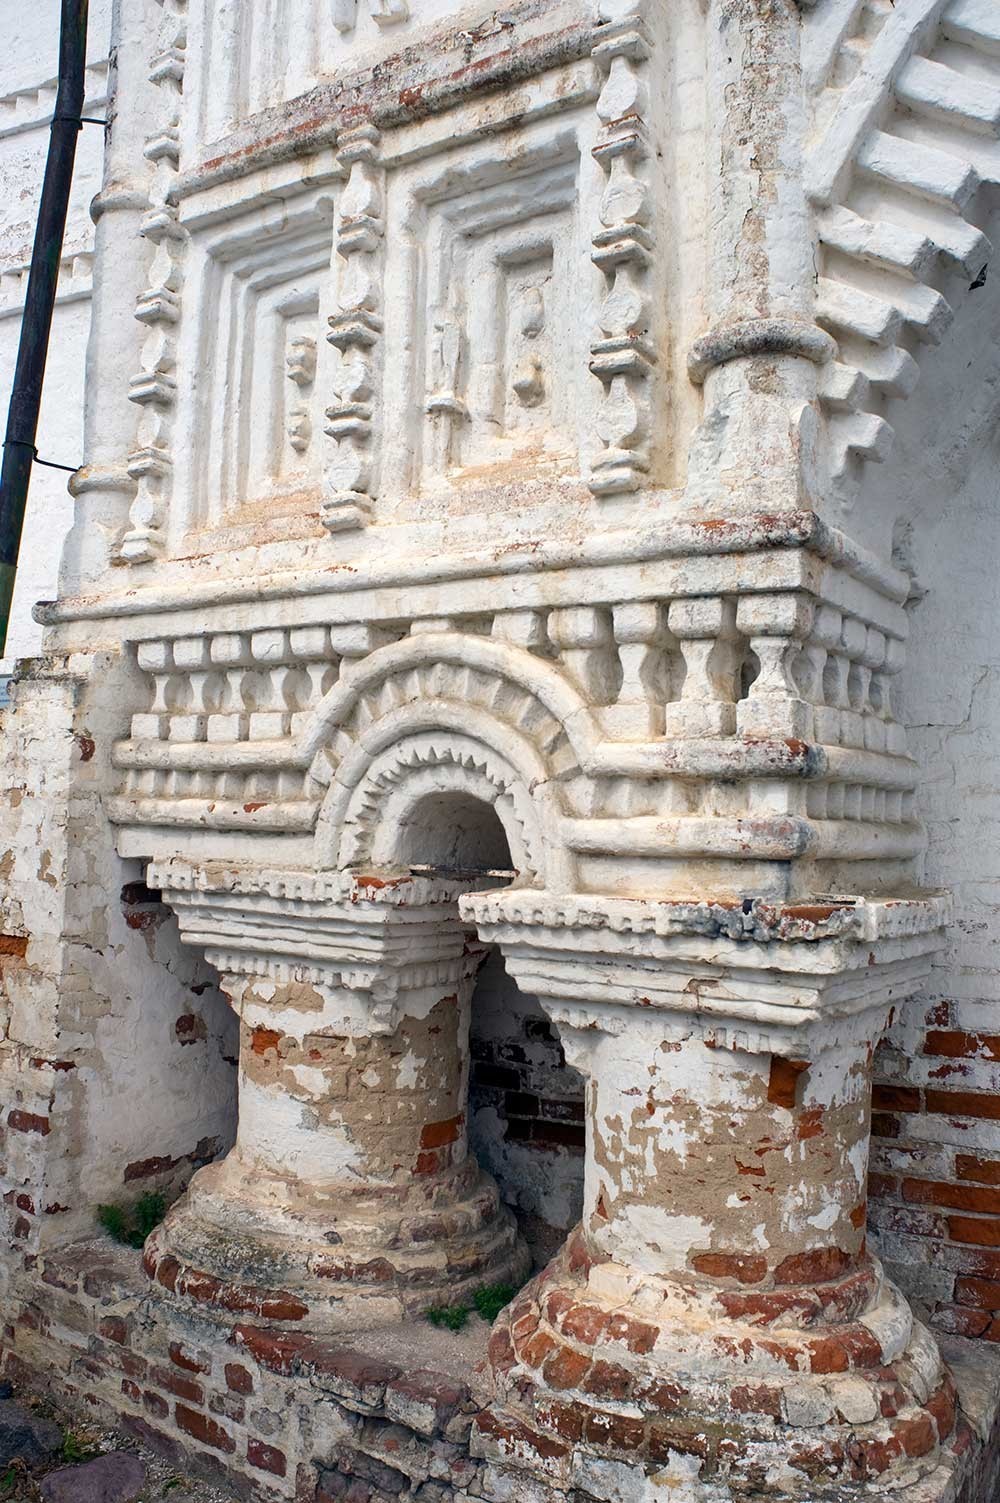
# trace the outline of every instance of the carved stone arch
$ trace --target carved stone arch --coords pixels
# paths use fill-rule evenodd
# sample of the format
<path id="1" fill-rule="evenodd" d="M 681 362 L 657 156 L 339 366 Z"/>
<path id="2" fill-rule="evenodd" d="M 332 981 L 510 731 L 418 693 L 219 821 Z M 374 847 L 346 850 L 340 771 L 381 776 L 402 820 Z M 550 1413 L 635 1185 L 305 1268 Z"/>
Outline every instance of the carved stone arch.
<path id="1" fill-rule="evenodd" d="M 305 736 L 313 779 L 327 787 L 316 831 L 316 862 L 325 868 L 416 863 L 420 851 L 409 838 L 428 799 L 475 800 L 496 810 L 521 881 L 566 891 L 570 872 L 559 834 L 563 809 L 558 781 L 580 774 L 598 736 L 589 709 L 562 674 L 530 653 L 505 644 L 453 633 L 432 633 L 379 649 L 323 699 Z"/>
<path id="2" fill-rule="evenodd" d="M 359 781 L 352 786 L 335 783 L 329 802 L 331 836 L 339 839 L 337 867 L 400 865 L 421 863 L 467 865 L 472 854 L 467 842 L 455 848 L 451 863 L 446 852 L 429 840 L 426 811 L 440 805 L 443 821 L 448 821 L 448 805 L 475 803 L 492 807 L 505 834 L 509 861 L 522 879 L 539 882 L 544 874 L 545 846 L 542 822 L 526 782 L 514 764 L 480 736 L 443 728 L 406 735 L 373 759 L 365 758 Z M 481 858 L 486 865 L 499 864 L 486 850 Z"/>

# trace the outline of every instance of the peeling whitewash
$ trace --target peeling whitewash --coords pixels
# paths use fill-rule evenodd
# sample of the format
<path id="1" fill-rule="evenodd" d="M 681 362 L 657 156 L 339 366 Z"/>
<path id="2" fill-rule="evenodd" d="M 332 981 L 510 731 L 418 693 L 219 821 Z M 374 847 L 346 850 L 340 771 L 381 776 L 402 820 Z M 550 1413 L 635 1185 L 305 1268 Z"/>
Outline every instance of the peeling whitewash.
<path id="1" fill-rule="evenodd" d="M 359 1420 L 327 1450 L 308 1427 L 233 1439 L 250 1370 L 207 1409 L 173 1407 L 167 1423 L 307 1503 L 405 1496 L 407 1503 L 782 1499 L 955 1498 L 974 1464 L 939 1347 L 874 1255 L 868 1229 L 873 1062 L 880 1039 L 876 1153 L 883 1198 L 910 1184 L 905 1154 L 938 1153 L 944 1179 L 872 1225 L 907 1293 L 913 1227 L 989 1249 L 988 1201 L 950 1203 L 965 1109 L 989 1122 L 995 1089 L 990 845 L 973 826 L 990 808 L 989 502 L 996 417 L 996 278 L 982 276 L 1000 177 L 1000 33 L 987 0 L 678 0 L 428 0 L 136 0 L 116 13 L 117 88 L 94 222 L 94 310 L 80 466 L 57 598 L 38 609 L 44 655 L 23 669 L 7 719 L 1 851 L 0 1179 L 12 1250 L 0 1266 L 6 1297 L 29 1302 L 46 1265 L 93 1231 L 93 1205 L 157 1187 L 172 1203 L 142 1254 L 154 1344 L 178 1323 L 206 1345 L 200 1374 L 235 1350 L 294 1384 L 328 1386 Z M 425 1311 L 512 1286 L 466 1397 L 428 1397 Z M 947 1030 L 976 1102 L 938 1103 L 928 1026 Z M 415 1354 L 404 1378 L 381 1376 L 371 1342 Z M 425 1466 L 412 1447 L 437 1426 L 452 1451 Z"/>

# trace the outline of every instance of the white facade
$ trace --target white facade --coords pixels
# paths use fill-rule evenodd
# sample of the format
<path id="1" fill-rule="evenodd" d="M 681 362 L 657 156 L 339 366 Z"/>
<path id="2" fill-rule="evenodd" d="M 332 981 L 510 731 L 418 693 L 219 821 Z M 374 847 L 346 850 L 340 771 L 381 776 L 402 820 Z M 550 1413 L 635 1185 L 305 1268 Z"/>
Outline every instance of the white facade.
<path id="1" fill-rule="evenodd" d="M 46 656 L 17 679 L 9 719 L 0 1077 L 12 1094 L 1 1177 L 15 1249 L 0 1275 L 29 1304 L 46 1259 L 91 1229 L 93 1193 L 156 1183 L 175 1201 L 144 1247 L 152 1349 L 182 1329 L 218 1353 L 247 1341 L 246 1316 L 267 1321 L 286 1378 L 301 1360 L 545 1266 L 496 1323 L 465 1445 L 499 1470 L 482 1495 L 720 1502 L 955 1495 L 963 1432 L 949 1369 L 923 1320 L 1000 1340 L 1000 1152 L 988 919 L 995 877 L 973 821 L 990 808 L 985 726 L 994 682 L 989 559 L 1000 289 L 989 269 L 1000 201 L 1000 5 L 985 0 L 511 0 L 135 0 L 120 13 L 116 92 L 100 199 L 83 452 L 56 600 L 40 610 Z M 300 1409 L 283 1493 L 323 1501 L 323 1459 Z M 572 1144 L 550 1124 L 580 1104 L 582 1162 L 525 1160 L 523 1143 Z M 213 1436 L 209 1420 L 173 1412 L 179 1432 Z M 873 1103 L 881 1180 L 869 1179 Z M 549 1078 L 549 1107 L 524 1088 Z"/>

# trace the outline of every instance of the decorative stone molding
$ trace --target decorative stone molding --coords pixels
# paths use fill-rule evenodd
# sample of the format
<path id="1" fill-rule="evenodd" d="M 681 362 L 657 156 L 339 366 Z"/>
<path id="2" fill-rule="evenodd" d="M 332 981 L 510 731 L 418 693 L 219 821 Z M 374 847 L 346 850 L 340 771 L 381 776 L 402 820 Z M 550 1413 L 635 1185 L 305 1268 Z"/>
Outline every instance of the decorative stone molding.
<path id="1" fill-rule="evenodd" d="M 378 158 L 380 134 L 372 125 L 361 125 L 339 138 L 338 159 L 349 175 L 340 200 L 336 247 L 343 264 L 338 292 L 338 310 L 330 319 L 327 339 L 340 353 L 340 368 L 335 380 L 333 404 L 326 409 L 326 433 L 336 441 L 336 450 L 326 463 L 327 494 L 322 507 L 323 526 L 331 533 L 366 525 L 377 490 L 380 368 L 379 345 L 382 330 L 381 245 L 384 234 L 383 177 Z"/>
<path id="2" fill-rule="evenodd" d="M 923 349 L 940 343 L 953 318 L 949 279 L 960 278 L 966 287 L 984 272 L 992 251 L 980 227 L 979 195 L 1000 181 L 1000 161 L 995 144 L 1000 128 L 1000 69 L 996 62 L 996 20 L 991 6 L 978 0 L 914 0 L 910 5 L 867 7 L 821 6 L 805 27 L 811 78 L 822 85 L 814 104 L 819 131 L 809 157 L 806 182 L 816 211 L 821 259 L 817 317 L 838 341 L 838 356 L 822 375 L 820 398 L 828 418 L 833 476 L 850 480 L 859 460 L 885 461 L 894 436 L 886 414 L 890 400 L 909 396 L 917 382 Z"/>
<path id="3" fill-rule="evenodd" d="M 647 0 L 622 5 L 619 0 L 599 0 L 593 57 L 606 77 L 596 109 L 602 126 L 593 153 L 608 179 L 600 210 L 601 227 L 593 241 L 593 260 L 606 277 L 607 289 L 601 312 L 599 333 L 591 350 L 590 370 L 603 382 L 604 396 L 597 427 L 605 451 L 594 462 L 589 484 L 597 496 L 637 491 L 649 469 L 651 410 L 648 387 L 657 358 L 651 332 L 653 318 L 647 272 L 655 247 L 655 213 L 650 198 L 647 164 L 653 149 L 648 118 L 650 105 L 645 66 L 653 44 L 646 26 Z"/>
<path id="4" fill-rule="evenodd" d="M 663 7 L 635 0 L 513 0 L 509 6 L 391 0 L 200 6 L 182 151 L 173 113 L 148 144 L 155 285 L 139 300 L 152 332 L 130 394 L 144 409 L 136 507 L 121 555 L 146 565 L 127 586 L 89 564 L 72 594 L 41 611 L 53 652 L 121 641 L 115 732 L 59 785 L 88 784 L 117 855 L 164 895 L 185 943 L 215 966 L 241 1024 L 238 1138 L 228 1155 L 201 1169 L 145 1250 L 152 1291 L 224 1342 L 233 1326 L 275 1327 L 274 1341 L 394 1325 L 526 1271 L 526 1250 L 466 1139 L 469 1014 L 484 949 L 496 945 L 547 1043 L 587 1077 L 582 1226 L 497 1325 L 472 1446 L 490 1468 L 489 1499 L 732 1502 L 745 1496 L 828 1503 L 910 1489 L 952 1442 L 955 1402 L 936 1349 L 864 1243 L 872 1053 L 883 1028 L 922 986 L 951 919 L 946 897 L 920 891 L 919 776 L 898 702 L 912 582 L 891 557 L 896 514 L 873 490 L 845 523 L 864 452 L 884 451 L 887 396 L 912 384 L 920 344 L 945 332 L 946 266 L 979 275 L 981 183 L 995 181 L 994 22 L 985 0 L 718 0 Z M 119 430 L 75 485 L 81 499 L 121 486 Z M 154 92 L 179 112 L 182 48 L 175 38 L 153 66 Z M 109 277 L 96 376 L 112 374 L 108 339 L 124 325 Z M 104 906 L 122 883 L 111 859 L 85 869 Z M 109 504 L 90 531 L 119 535 L 120 515 Z M 92 411 L 106 414 L 108 381 L 92 379 Z"/>
<path id="5" fill-rule="evenodd" d="M 141 232 L 155 248 L 150 265 L 150 282 L 138 299 L 134 317 L 149 330 L 142 349 L 142 368 L 129 382 L 129 398 L 143 409 L 137 435 L 138 446 L 128 458 L 128 472 L 138 489 L 129 513 L 129 524 L 119 546 L 120 560 L 127 564 L 149 563 L 163 551 L 172 484 L 174 411 L 176 403 L 176 327 L 179 322 L 185 236 L 170 194 L 180 163 L 180 119 L 185 63 L 187 0 L 157 0 L 164 10 L 157 51 L 150 63 L 149 81 L 162 92 L 162 116 L 145 142 L 144 155 L 154 167 L 150 209 L 143 219 Z"/>

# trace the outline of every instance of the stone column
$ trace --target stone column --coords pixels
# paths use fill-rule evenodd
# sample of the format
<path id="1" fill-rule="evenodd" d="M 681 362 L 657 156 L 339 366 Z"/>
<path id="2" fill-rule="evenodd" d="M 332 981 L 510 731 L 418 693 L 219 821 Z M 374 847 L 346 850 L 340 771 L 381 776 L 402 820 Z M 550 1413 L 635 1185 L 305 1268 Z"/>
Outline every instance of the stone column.
<path id="1" fill-rule="evenodd" d="M 495 1403 L 479 1423 L 481 1449 L 530 1461 L 553 1478 L 598 1493 L 597 1470 L 640 1464 L 691 1503 L 754 1496 L 822 1498 L 846 1483 L 876 1477 L 895 1484 L 930 1464 L 954 1425 L 954 1395 L 934 1343 L 866 1248 L 865 1225 L 872 1052 L 888 1016 L 920 984 L 946 916 L 940 901 L 876 904 L 860 901 L 783 909 L 763 904 L 657 904 L 581 898 L 538 904 L 512 893 L 465 900 L 483 938 L 497 941 L 518 984 L 537 995 L 559 1028 L 570 1061 L 589 1076 L 585 1216 L 561 1254 L 522 1294 L 496 1328 L 490 1347 Z"/>
<path id="2" fill-rule="evenodd" d="M 136 480 L 129 474 L 128 459 L 136 444 L 138 411 L 129 397 L 129 379 L 139 368 L 146 327 L 135 319 L 136 304 L 148 282 L 151 251 L 141 229 L 149 208 L 153 168 L 143 149 L 156 88 L 149 78 L 151 43 L 163 14 L 158 0 L 138 0 L 129 6 L 129 24 L 123 27 L 116 7 L 109 86 L 109 117 L 102 187 L 90 209 L 96 225 L 94 260 L 96 269 L 114 267 L 113 275 L 95 275 L 87 362 L 83 465 L 68 484 L 76 503 L 74 521 L 63 550 L 59 584 L 60 597 L 90 593 L 109 568 L 136 491 Z"/>
<path id="3" fill-rule="evenodd" d="M 156 875 L 179 914 L 185 940 L 206 945 L 240 1020 L 239 1128 L 231 1155 L 201 1171 L 146 1248 L 146 1269 L 157 1282 L 221 1320 L 260 1317 L 326 1331 L 395 1323 L 435 1305 L 457 1303 L 484 1284 L 524 1278 L 529 1260 L 492 1182 L 469 1154 L 466 1133 L 469 1004 L 484 947 L 462 928 L 452 892 L 412 878 L 355 886 L 352 880 L 270 872 L 232 881 L 232 906 L 221 891 L 180 892 L 177 866 Z"/>

